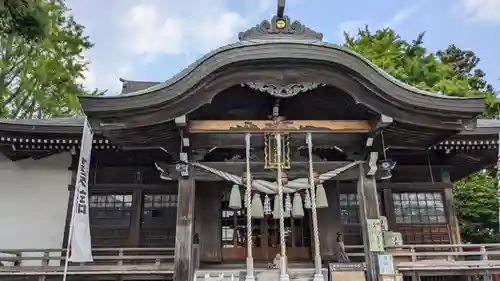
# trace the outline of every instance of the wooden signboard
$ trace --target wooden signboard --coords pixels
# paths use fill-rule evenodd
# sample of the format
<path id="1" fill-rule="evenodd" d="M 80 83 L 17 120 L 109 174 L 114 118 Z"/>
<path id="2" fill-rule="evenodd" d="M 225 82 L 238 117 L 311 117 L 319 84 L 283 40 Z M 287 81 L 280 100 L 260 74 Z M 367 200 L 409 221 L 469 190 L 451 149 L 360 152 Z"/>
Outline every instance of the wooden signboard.
<path id="1" fill-rule="evenodd" d="M 365 267 L 366 267 L 364 263 L 330 263 L 329 266 L 331 277 L 330 275 L 330 280 L 337 281 L 366 281 L 365 272 Z"/>
<path id="2" fill-rule="evenodd" d="M 382 229 L 382 224 L 380 219 L 367 219 L 368 236 L 370 249 L 371 252 L 384 252 L 384 243 Z"/>
<path id="3" fill-rule="evenodd" d="M 381 254 L 379 255 L 378 256 L 378 264 L 379 274 L 384 275 L 391 275 L 395 274 L 394 264 L 393 260 L 393 256 L 388 254 Z"/>

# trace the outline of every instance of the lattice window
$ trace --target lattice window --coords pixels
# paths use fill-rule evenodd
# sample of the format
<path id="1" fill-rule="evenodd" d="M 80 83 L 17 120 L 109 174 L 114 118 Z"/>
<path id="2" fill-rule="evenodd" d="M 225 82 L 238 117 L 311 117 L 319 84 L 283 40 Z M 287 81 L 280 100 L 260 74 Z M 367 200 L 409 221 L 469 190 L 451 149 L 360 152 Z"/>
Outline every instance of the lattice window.
<path id="1" fill-rule="evenodd" d="M 143 206 L 141 215 L 140 246 L 145 247 L 171 247 L 175 246 L 176 217 L 177 207 L 177 194 L 145 194 L 143 197 Z"/>
<path id="2" fill-rule="evenodd" d="M 228 205 L 229 202 L 225 201 L 227 202 L 222 202 L 222 247 L 227 248 L 232 248 L 234 247 L 235 235 L 235 227 L 234 229 L 236 211 L 229 208 Z"/>
<path id="3" fill-rule="evenodd" d="M 229 206 L 229 192 L 225 192 L 222 197 L 222 208 L 221 215 L 222 227 L 221 231 L 222 243 L 222 248 L 244 248 L 248 245 L 246 244 L 247 234 L 247 226 L 246 209 L 232 210 Z M 267 216 L 263 219 L 252 219 L 252 242 L 255 247 L 262 247 L 267 244 L 268 247 L 277 247 L 279 244 L 279 220 L 272 218 L 272 216 Z M 309 212 L 305 209 L 306 213 L 304 218 L 285 218 L 285 238 L 287 246 L 292 247 L 306 247 L 311 245 Z M 271 206 L 274 206 L 274 196 L 271 199 Z"/>
<path id="4" fill-rule="evenodd" d="M 359 210 L 359 199 L 357 193 L 350 193 L 346 194 L 340 194 L 339 201 L 341 216 L 342 223 L 345 225 L 350 224 L 358 224 L 360 223 L 359 219 L 360 215 Z"/>
<path id="5" fill-rule="evenodd" d="M 130 228 L 132 212 L 132 194 L 96 194 L 90 196 L 89 210 L 92 238 L 92 244 L 97 247 L 102 246 L 114 246 L 118 247 L 127 245 L 130 232 Z"/>
<path id="6" fill-rule="evenodd" d="M 443 194 L 439 192 L 404 192 L 402 193 L 393 193 L 394 209 L 397 223 L 446 223 L 446 218 L 444 208 Z"/>
<path id="7" fill-rule="evenodd" d="M 246 225 L 246 211 L 244 208 L 239 210 L 234 210 L 229 207 L 229 201 L 222 201 L 222 246 L 225 248 L 246 247 L 247 234 L 246 233 L 247 230 Z M 252 219 L 252 227 L 255 234 L 253 241 L 254 246 L 260 246 L 261 242 L 260 235 L 256 235 L 260 232 L 260 220 L 256 219 Z"/>

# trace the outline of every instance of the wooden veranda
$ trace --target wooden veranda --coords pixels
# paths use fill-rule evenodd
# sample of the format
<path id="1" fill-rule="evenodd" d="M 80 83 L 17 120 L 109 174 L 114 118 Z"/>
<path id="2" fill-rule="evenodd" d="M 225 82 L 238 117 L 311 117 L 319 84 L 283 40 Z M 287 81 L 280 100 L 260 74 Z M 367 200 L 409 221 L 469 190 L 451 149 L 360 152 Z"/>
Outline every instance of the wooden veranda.
<path id="1" fill-rule="evenodd" d="M 388 248 L 388 252 L 392 254 L 398 271 L 404 275 L 406 280 L 418 281 L 437 280 L 441 281 L 454 280 L 466 280 L 473 277 L 482 276 L 483 280 L 493 280 L 491 275 L 500 274 L 500 244 L 447 244 L 439 245 L 406 245 Z M 70 264 L 68 271 L 68 280 L 172 280 L 173 274 L 174 248 L 94 248 L 94 262 L 86 264 Z M 61 249 L 0 249 L 0 280 L 4 281 L 17 280 L 60 280 L 64 271 L 64 263 L 65 251 Z M 204 280 L 207 273 L 212 277 L 221 275 L 230 280 L 244 274 L 244 268 L 240 265 L 227 265 L 223 267 L 211 266 L 201 266 L 197 263 L 193 271 L 196 280 Z M 363 246 L 346 246 L 348 256 L 355 261 L 364 259 Z M 290 270 L 303 268 L 307 269 L 308 264 L 295 264 L 291 263 Z M 257 265 L 256 271 L 266 271 L 266 264 Z M 197 259 L 195 250 L 193 258 Z"/>

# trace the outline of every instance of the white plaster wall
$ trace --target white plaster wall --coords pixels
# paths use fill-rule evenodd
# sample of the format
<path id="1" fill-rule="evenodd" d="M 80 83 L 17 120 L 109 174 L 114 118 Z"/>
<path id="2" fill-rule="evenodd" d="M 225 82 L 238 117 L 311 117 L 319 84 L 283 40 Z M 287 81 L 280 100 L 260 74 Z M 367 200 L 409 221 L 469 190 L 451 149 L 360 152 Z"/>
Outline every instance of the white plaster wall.
<path id="1" fill-rule="evenodd" d="M 64 153 L 37 160 L 30 159 L 13 162 L 0 154 L 0 249 L 53 248 L 58 249 L 62 247 L 68 199 L 68 183 L 70 185 L 71 173 L 68 169 L 71 162 L 71 154 Z M 32 262 L 23 262 L 23 264 L 35 265 Z"/>

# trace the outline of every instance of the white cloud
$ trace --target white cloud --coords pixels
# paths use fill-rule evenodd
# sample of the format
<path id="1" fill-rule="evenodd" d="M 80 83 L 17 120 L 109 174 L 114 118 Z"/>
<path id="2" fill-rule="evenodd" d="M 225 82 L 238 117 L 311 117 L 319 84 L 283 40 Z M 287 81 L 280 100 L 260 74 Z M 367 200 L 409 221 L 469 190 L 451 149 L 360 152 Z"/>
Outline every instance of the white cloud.
<path id="1" fill-rule="evenodd" d="M 384 24 L 384 27 L 388 27 L 393 28 L 409 19 L 414 15 L 420 10 L 423 8 L 427 1 L 428 0 L 420 0 L 413 4 L 405 7 L 402 9 L 396 12 L 392 18 L 387 22 Z"/>
<path id="2" fill-rule="evenodd" d="M 185 0 L 181 2 L 174 0 L 142 1 L 129 8 L 123 22 L 124 33 L 128 34 L 123 42 L 129 52 L 134 55 L 142 55 L 148 57 L 164 54 L 169 55 L 185 54 L 191 52 L 204 53 L 221 45 L 227 44 L 246 24 L 246 19 L 239 13 L 229 10 L 224 0 Z M 268 5 L 266 1 L 260 0 L 259 8 Z M 195 6 L 198 9 L 190 9 Z"/>
<path id="3" fill-rule="evenodd" d="M 339 38 L 342 43 L 344 40 L 344 33 L 346 33 L 352 36 L 357 34 L 358 30 L 358 29 L 363 28 L 366 23 L 366 21 L 354 20 L 350 21 L 345 21 L 340 23 L 339 26 Z"/>
<path id="4" fill-rule="evenodd" d="M 83 86 L 87 89 L 94 89 L 97 87 L 97 83 L 95 74 L 89 69 L 88 69 L 84 71 L 83 72 L 83 77 L 82 79 L 78 79 L 80 80 L 79 83 L 83 84 Z"/>
<path id="5" fill-rule="evenodd" d="M 125 18 L 128 20 L 123 24 L 126 29 L 125 34 L 129 35 L 125 37 L 126 43 L 132 53 L 140 55 L 162 52 L 170 54 L 177 54 L 182 52 L 182 40 L 183 42 L 182 23 L 177 19 L 171 18 L 161 19 L 157 12 L 155 5 L 151 4 L 141 4 L 131 7 Z"/>
<path id="6" fill-rule="evenodd" d="M 500 0 L 461 0 L 461 7 L 469 20 L 476 22 L 483 22 L 500 23 Z"/>
<path id="7" fill-rule="evenodd" d="M 85 78 L 82 82 L 88 88 L 108 89 L 110 94 L 118 93 L 121 87 L 118 77 L 129 78 L 134 76 L 133 69 L 147 64 L 158 59 L 162 59 L 166 56 L 198 57 L 215 48 L 235 40 L 238 33 L 248 27 L 261 21 L 272 10 L 275 0 L 169 0 L 107 0 L 106 9 L 102 9 L 102 0 L 86 0 L 85 5 L 79 0 L 68 0 L 68 5 L 72 8 L 76 21 L 86 26 L 86 33 L 96 45 L 89 51 L 88 56 L 92 62 L 85 74 Z"/>
<path id="8" fill-rule="evenodd" d="M 344 37 L 344 32 L 346 32 L 350 35 L 354 35 L 357 33 L 358 29 L 362 29 L 368 24 L 370 28 L 375 30 L 388 27 L 394 28 L 398 25 L 403 23 L 409 19 L 415 14 L 423 7 L 427 0 L 420 0 L 413 4 L 405 7 L 394 14 L 388 21 L 380 23 L 373 23 L 367 20 L 353 20 L 341 22 L 339 26 L 340 32 L 340 39 L 343 43 Z"/>
<path id="9" fill-rule="evenodd" d="M 274 0 L 257 0 L 259 9 L 262 11 L 267 11 L 272 8 L 276 1 Z"/>
<path id="10" fill-rule="evenodd" d="M 82 72 L 82 77 L 78 78 L 76 82 L 79 84 L 82 84 L 85 88 L 90 89 L 95 89 L 96 87 L 96 79 L 95 74 L 91 69 L 90 60 L 89 62 L 88 56 L 86 53 L 83 57 L 77 58 L 77 62 L 78 61 L 82 63 L 87 63 L 86 69 Z"/>

